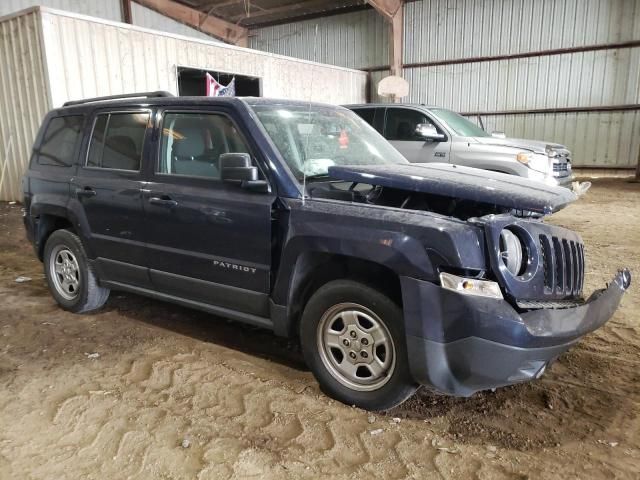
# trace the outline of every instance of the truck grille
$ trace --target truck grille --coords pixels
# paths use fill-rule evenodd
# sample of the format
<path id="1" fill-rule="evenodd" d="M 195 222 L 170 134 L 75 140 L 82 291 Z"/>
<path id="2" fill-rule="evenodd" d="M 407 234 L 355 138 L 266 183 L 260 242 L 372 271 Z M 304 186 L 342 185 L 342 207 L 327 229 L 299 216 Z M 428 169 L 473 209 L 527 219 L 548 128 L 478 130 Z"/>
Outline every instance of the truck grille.
<path id="1" fill-rule="evenodd" d="M 541 235 L 539 237 L 540 242 L 541 260 L 543 266 L 544 276 L 544 285 L 547 292 L 556 295 L 569 297 L 574 296 L 578 296 L 582 292 L 584 277 L 584 249 L 582 244 L 571 240 L 561 239 L 555 236 Z"/>
<path id="2" fill-rule="evenodd" d="M 571 156 L 569 150 L 555 150 L 556 153 L 552 161 L 552 168 L 553 176 L 558 177 L 565 177 L 571 174 Z"/>

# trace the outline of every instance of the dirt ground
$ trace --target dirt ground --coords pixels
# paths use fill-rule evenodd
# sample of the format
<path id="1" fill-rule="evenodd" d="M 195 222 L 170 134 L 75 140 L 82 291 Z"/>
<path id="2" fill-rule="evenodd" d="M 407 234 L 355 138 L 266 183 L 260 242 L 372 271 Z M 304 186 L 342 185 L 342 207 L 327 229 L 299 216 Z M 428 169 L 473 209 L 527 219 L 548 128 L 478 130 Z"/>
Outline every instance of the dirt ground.
<path id="1" fill-rule="evenodd" d="M 39 263 L 25 240 L 19 205 L 0 204 L 0 479 L 95 479 L 354 478 L 462 478 L 495 479 L 640 478 L 640 288 L 635 283 L 612 320 L 565 355 L 537 382 L 480 394 L 466 400 L 420 393 L 400 408 L 375 415 L 325 398 L 302 361 L 296 345 L 266 332 L 172 305 L 114 292 L 104 309 L 93 315 L 71 315 L 58 308 L 48 293 Z M 620 266 L 628 266 L 640 277 L 640 185 L 610 179 L 596 184 L 586 197 L 549 220 L 581 232 L 587 247 L 586 292 L 603 286 Z M 17 284 L 17 276 L 29 276 L 33 280 Z"/>

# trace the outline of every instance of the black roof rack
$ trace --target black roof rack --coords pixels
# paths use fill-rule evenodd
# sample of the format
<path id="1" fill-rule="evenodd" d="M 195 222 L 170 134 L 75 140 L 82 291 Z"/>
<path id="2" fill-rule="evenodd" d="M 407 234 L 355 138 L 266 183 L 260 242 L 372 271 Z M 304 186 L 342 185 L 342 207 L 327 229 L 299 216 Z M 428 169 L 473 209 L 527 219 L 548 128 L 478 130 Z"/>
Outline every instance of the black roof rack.
<path id="1" fill-rule="evenodd" d="M 169 97 L 173 97 L 174 95 L 167 91 L 153 91 L 151 92 L 145 92 L 115 95 L 109 96 L 97 97 L 80 100 L 68 101 L 63 104 L 63 107 L 78 105 L 89 103 L 105 101 L 122 99 L 131 98 L 146 98 Z"/>

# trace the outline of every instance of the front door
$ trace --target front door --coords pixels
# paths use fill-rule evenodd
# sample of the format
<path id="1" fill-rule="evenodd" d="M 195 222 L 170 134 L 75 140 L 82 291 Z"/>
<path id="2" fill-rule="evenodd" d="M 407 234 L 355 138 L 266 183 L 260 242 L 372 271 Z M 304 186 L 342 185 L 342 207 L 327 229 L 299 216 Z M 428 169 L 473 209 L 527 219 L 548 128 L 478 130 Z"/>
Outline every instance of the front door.
<path id="1" fill-rule="evenodd" d="M 149 153 L 151 110 L 136 110 L 111 112 L 106 110 L 94 115 L 92 132 L 86 154 L 71 184 L 72 194 L 79 200 L 88 224 L 90 250 L 95 258 L 99 276 L 103 280 L 139 286 L 150 286 L 146 265 L 144 242 L 144 214 L 142 200 L 143 180 L 141 170 L 142 159 Z"/>
<path id="2" fill-rule="evenodd" d="M 165 110 L 161 114 L 157 160 L 144 193 L 144 205 L 147 222 L 146 235 L 150 275 L 155 289 L 166 294 L 260 317 L 268 317 L 271 259 L 271 209 L 275 198 L 274 194 L 253 192 L 220 180 L 219 158 L 222 153 L 240 152 L 251 153 L 248 144 L 229 114 L 222 110 L 206 112 Z"/>
<path id="3" fill-rule="evenodd" d="M 386 118 L 384 132 L 385 137 L 409 162 L 416 163 L 439 162 L 444 163 L 448 162 L 450 144 L 445 137 L 445 141 L 425 141 L 416 132 L 416 127 L 420 124 L 432 124 L 439 133 L 445 134 L 429 117 L 419 110 L 401 107 L 387 107 Z"/>

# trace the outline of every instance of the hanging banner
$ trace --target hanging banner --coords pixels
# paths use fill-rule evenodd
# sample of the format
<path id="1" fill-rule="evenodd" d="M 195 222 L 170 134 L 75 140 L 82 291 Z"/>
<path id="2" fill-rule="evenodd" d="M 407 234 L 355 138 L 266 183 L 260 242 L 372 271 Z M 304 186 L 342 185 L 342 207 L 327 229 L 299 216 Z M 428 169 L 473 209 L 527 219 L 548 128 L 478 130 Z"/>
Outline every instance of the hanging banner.
<path id="1" fill-rule="evenodd" d="M 235 96 L 235 78 L 234 76 L 227 86 L 222 85 L 217 81 L 208 73 L 206 73 L 206 96 L 216 97 L 227 96 Z"/>

